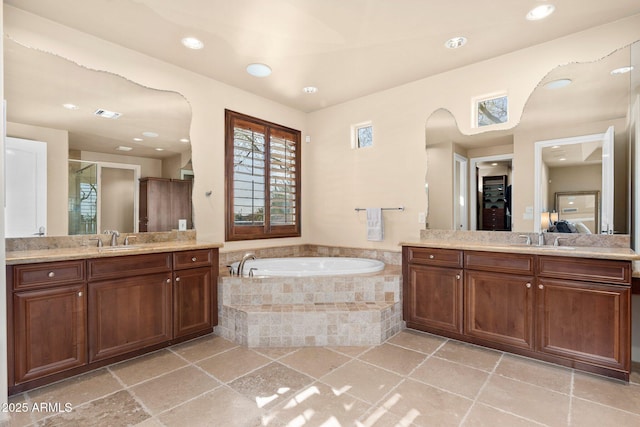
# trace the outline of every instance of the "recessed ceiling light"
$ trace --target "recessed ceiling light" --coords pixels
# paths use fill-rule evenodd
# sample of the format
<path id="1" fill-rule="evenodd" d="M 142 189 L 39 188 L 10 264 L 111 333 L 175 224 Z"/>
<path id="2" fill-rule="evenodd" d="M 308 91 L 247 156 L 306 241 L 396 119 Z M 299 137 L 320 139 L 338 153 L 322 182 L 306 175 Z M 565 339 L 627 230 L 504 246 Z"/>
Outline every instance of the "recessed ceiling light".
<path id="1" fill-rule="evenodd" d="M 154 138 L 159 136 L 159 134 L 154 132 L 148 131 L 146 131 L 142 133 L 142 135 L 150 138 Z"/>
<path id="2" fill-rule="evenodd" d="M 445 42 L 445 46 L 450 49 L 455 49 L 459 48 L 463 46 L 467 43 L 467 39 L 465 37 L 459 36 L 458 37 L 454 37 L 450 39 Z"/>
<path id="3" fill-rule="evenodd" d="M 496 166 L 499 164 L 497 162 L 493 162 L 492 164 L 491 162 L 491 166 Z"/>
<path id="4" fill-rule="evenodd" d="M 313 86 L 307 86 L 302 89 L 304 93 L 311 94 L 316 93 L 318 90 L 318 88 Z"/>
<path id="5" fill-rule="evenodd" d="M 157 151 L 164 151 L 164 148 L 158 148 L 160 147 L 154 149 Z"/>
<path id="6" fill-rule="evenodd" d="M 115 149 L 119 151 L 123 151 L 127 152 L 132 150 L 133 149 L 132 147 L 124 146 L 119 146 Z"/>
<path id="7" fill-rule="evenodd" d="M 80 108 L 76 105 L 71 103 L 66 103 L 61 105 L 63 106 L 63 107 L 69 110 L 77 110 Z"/>
<path id="8" fill-rule="evenodd" d="M 526 15 L 526 19 L 532 21 L 540 20 L 545 18 L 552 14 L 555 10 L 555 6 L 551 4 L 542 4 L 530 10 Z"/>
<path id="9" fill-rule="evenodd" d="M 571 84 L 573 80 L 569 79 L 564 78 L 566 79 L 559 79 L 548 82 L 543 86 L 547 89 L 557 89 L 565 87 Z"/>
<path id="10" fill-rule="evenodd" d="M 137 142 L 145 141 L 144 140 L 143 138 L 135 137 L 132 139 Z"/>
<path id="11" fill-rule="evenodd" d="M 633 70 L 635 68 L 632 66 L 625 66 L 623 67 L 617 68 L 611 71 L 611 75 L 618 75 L 627 73 Z"/>
<path id="12" fill-rule="evenodd" d="M 194 37 L 186 37 L 181 40 L 181 41 L 184 46 L 190 49 L 198 50 L 203 48 L 204 47 L 204 43 L 200 40 Z"/>
<path id="13" fill-rule="evenodd" d="M 566 161 L 566 158 L 562 157 L 562 158 L 557 159 L 560 161 Z"/>
<path id="14" fill-rule="evenodd" d="M 251 75 L 257 77 L 266 77 L 270 75 L 272 71 L 270 67 L 264 64 L 258 63 L 252 63 L 247 66 L 246 71 Z"/>
<path id="15" fill-rule="evenodd" d="M 184 143 L 188 143 L 191 141 L 187 138 L 181 138 L 179 141 L 179 142 Z"/>

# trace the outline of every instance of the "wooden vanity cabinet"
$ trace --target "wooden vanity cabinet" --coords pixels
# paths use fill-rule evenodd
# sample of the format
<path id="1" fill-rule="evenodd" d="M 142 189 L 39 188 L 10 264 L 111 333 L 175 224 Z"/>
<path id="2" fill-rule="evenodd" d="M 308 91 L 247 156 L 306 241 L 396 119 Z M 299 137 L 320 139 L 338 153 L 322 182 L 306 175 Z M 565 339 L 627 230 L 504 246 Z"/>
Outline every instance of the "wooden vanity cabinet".
<path id="1" fill-rule="evenodd" d="M 87 363 L 86 342 L 86 291 L 84 261 L 65 261 L 31 265 L 18 265 L 7 268 L 8 312 L 13 314 L 8 317 L 9 366 L 14 368 L 8 370 L 9 384 L 18 384 L 44 377 L 51 374 L 82 366 Z"/>
<path id="2" fill-rule="evenodd" d="M 200 250 L 177 252 L 173 254 L 174 271 L 173 276 L 174 285 L 173 292 L 173 333 L 176 338 L 204 331 L 211 330 L 212 326 L 217 323 L 217 298 L 211 286 L 212 278 L 217 276 L 217 257 L 212 249 Z"/>
<path id="3" fill-rule="evenodd" d="M 464 255 L 463 262 L 456 269 L 430 266 L 429 262 L 436 259 L 438 249 L 415 247 L 403 247 L 404 318 L 408 327 L 601 374 L 628 381 L 630 372 L 631 322 L 631 262 L 627 261 L 559 256 L 534 255 L 481 251 L 456 251 Z M 463 271 L 463 281 L 452 280 L 456 271 Z M 455 321 L 462 322 L 461 331 Z M 445 253 L 457 252 L 447 249 Z"/>
<path id="4" fill-rule="evenodd" d="M 87 260 L 88 269 L 89 353 L 89 361 L 94 362 L 166 342 L 172 339 L 172 266 L 171 253 L 150 254 L 91 259 Z"/>
<path id="5" fill-rule="evenodd" d="M 405 292 L 404 305 L 405 318 L 408 327 L 419 328 L 428 328 L 433 331 L 444 331 L 456 333 L 462 333 L 462 302 L 463 282 L 462 259 L 462 251 L 441 249 L 415 248 L 405 248 L 405 256 L 408 261 L 407 270 L 404 274 L 407 279 L 408 286 Z"/>
<path id="6" fill-rule="evenodd" d="M 532 349 L 534 345 L 534 298 L 533 289 L 534 257 L 529 255 L 465 251 L 465 282 L 464 305 L 465 321 L 464 333 L 468 336 L 486 340 L 491 343 L 527 349 Z"/>

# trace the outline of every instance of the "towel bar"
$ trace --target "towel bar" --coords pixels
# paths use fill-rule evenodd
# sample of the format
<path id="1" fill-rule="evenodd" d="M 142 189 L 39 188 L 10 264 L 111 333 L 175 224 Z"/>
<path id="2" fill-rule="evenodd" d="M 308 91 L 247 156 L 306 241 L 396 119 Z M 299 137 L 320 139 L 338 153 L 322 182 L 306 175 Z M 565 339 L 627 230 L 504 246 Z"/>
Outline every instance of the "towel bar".
<path id="1" fill-rule="evenodd" d="M 380 208 L 383 210 L 395 210 L 404 211 L 404 206 L 399 206 L 401 207 L 393 208 Z M 355 211 L 362 211 L 366 210 L 366 208 L 355 208 Z"/>

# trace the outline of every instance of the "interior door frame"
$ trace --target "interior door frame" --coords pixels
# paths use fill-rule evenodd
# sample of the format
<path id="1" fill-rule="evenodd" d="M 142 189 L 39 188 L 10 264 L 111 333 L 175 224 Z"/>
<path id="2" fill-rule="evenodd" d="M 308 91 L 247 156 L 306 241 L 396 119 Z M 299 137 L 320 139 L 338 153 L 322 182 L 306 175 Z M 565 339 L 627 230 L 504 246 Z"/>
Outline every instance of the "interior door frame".
<path id="1" fill-rule="evenodd" d="M 508 154 L 496 155 L 473 158 L 469 159 L 469 211 L 474 213 L 469 215 L 470 221 L 470 230 L 478 230 L 477 225 L 477 216 L 475 213 L 478 209 L 478 175 L 476 172 L 478 168 L 478 163 L 493 161 L 511 160 L 513 163 L 514 153 L 510 153 Z M 513 221 L 511 225 L 513 227 Z M 512 193 L 513 195 L 513 188 Z"/>

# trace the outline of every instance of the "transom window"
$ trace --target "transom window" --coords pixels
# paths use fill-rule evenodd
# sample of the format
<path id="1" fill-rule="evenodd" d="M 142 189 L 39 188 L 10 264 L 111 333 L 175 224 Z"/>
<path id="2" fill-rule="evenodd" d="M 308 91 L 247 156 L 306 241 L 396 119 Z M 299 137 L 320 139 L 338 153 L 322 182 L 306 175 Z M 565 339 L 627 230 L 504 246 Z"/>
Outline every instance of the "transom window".
<path id="1" fill-rule="evenodd" d="M 300 131 L 231 111 L 226 110 L 225 149 L 226 179 L 226 241 L 282 237 L 300 237 Z"/>
<path id="2" fill-rule="evenodd" d="M 476 98 L 474 101 L 475 121 L 474 126 L 478 127 L 494 125 L 504 123 L 508 121 L 508 95 L 503 93 Z"/>
<path id="3" fill-rule="evenodd" d="M 366 122 L 351 126 L 352 138 L 352 148 L 362 148 L 369 147 L 373 145 L 373 127 L 371 122 Z"/>

